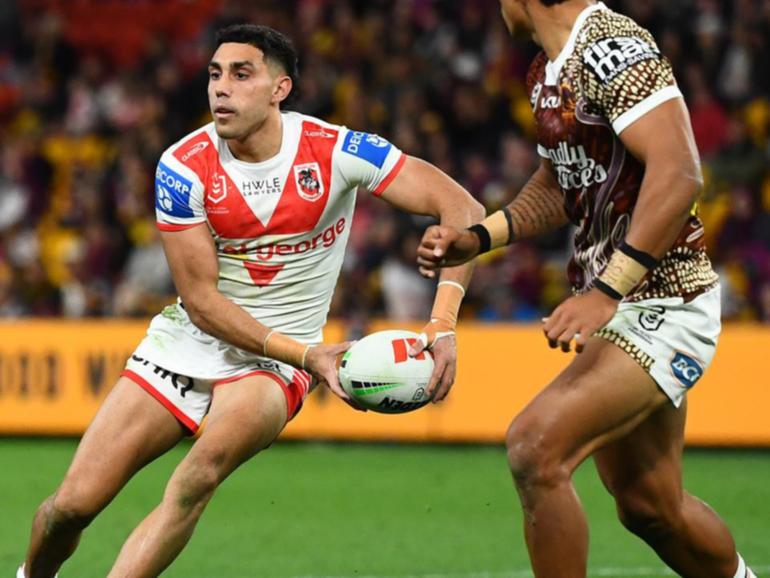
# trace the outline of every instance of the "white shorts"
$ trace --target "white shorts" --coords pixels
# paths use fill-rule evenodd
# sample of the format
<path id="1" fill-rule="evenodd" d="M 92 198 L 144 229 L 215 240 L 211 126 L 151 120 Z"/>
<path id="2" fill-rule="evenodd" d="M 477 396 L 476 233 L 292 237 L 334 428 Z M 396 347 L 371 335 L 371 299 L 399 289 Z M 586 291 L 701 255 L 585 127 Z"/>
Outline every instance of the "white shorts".
<path id="1" fill-rule="evenodd" d="M 721 311 L 720 290 L 718 286 L 687 303 L 681 298 L 653 299 L 636 302 L 621 302 L 615 317 L 595 335 L 615 344 L 625 351 L 647 371 L 676 407 L 680 406 L 687 391 L 694 386 L 710 363 L 714 355 L 721 327 Z"/>
<path id="2" fill-rule="evenodd" d="M 283 390 L 287 400 L 287 420 L 295 416 L 311 387 L 312 378 L 309 373 L 273 359 L 258 356 L 234 347 L 201 331 L 191 321 L 181 305 L 177 304 L 166 308 L 152 320 L 145 338 L 128 361 L 122 375 L 132 380 L 146 390 L 170 411 L 191 434 L 196 433 L 209 408 L 215 387 L 253 375 L 260 375 L 273 379 Z"/>

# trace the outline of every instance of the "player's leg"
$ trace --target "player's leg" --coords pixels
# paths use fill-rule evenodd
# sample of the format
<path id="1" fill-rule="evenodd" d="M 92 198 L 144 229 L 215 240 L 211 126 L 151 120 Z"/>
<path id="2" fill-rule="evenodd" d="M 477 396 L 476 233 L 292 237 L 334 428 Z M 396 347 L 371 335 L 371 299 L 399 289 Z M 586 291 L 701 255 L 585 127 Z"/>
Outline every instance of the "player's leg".
<path id="1" fill-rule="evenodd" d="M 106 398 L 83 437 L 64 480 L 55 493 L 44 501 L 35 514 L 25 568 L 27 578 L 51 578 L 76 548 L 82 531 L 105 506 L 109 503 L 136 471 L 172 447 L 185 435 L 178 421 L 160 404 L 142 389 L 125 377 L 121 377 Z"/>
<path id="2" fill-rule="evenodd" d="M 582 578 L 586 576 L 588 549 L 588 530 L 584 514 L 571 481 L 572 472 L 587 457 L 599 448 L 627 434 L 668 400 L 645 371 L 626 353 L 617 346 L 598 338 L 592 338 L 582 353 L 515 418 L 508 431 L 506 440 L 509 462 L 524 511 L 525 538 L 536 578 Z"/>
<path id="3" fill-rule="evenodd" d="M 678 409 L 668 402 L 661 407 L 631 433 L 597 452 L 594 457 L 601 479 L 616 501 L 619 516 L 625 527 L 648 543 L 672 569 L 685 578 L 731 578 L 737 575 L 738 558 L 732 536 L 724 523 L 709 506 L 684 491 L 682 487 L 682 456 L 686 410 L 686 402 Z M 748 575 L 744 569 L 741 578 Z"/>
<path id="4" fill-rule="evenodd" d="M 124 545 L 109 575 L 110 578 L 127 577 L 137 578 L 158 576 L 176 557 L 188 541 L 200 516 L 219 484 L 241 464 L 272 443 L 284 427 L 287 417 L 287 398 L 281 386 L 272 378 L 260 375 L 218 386 L 215 390 L 206 426 L 186 457 L 178 466 L 168 484 L 161 503 L 134 531 Z"/>

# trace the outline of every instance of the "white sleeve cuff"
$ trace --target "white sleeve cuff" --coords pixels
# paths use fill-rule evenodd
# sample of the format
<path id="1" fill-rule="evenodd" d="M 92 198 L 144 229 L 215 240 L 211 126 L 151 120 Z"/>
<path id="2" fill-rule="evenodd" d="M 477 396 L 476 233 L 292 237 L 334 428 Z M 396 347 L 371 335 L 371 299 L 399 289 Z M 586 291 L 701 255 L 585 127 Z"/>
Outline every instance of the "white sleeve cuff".
<path id="1" fill-rule="evenodd" d="M 684 97 L 677 85 L 670 85 L 652 94 L 615 119 L 612 126 L 616 134 L 619 135 L 632 124 L 660 105 L 669 100 Z"/>

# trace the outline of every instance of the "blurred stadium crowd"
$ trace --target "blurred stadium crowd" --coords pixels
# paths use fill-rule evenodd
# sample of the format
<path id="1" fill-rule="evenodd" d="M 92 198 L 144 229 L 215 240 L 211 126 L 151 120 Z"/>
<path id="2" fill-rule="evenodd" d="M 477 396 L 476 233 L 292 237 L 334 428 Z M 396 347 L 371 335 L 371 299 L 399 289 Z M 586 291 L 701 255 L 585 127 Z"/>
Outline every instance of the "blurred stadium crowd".
<path id="1" fill-rule="evenodd" d="M 300 53 L 301 84 L 289 108 L 388 137 L 406 152 L 429 160 L 457 179 L 491 211 L 511 200 L 539 162 L 532 141 L 533 124 L 523 79 L 536 47 L 511 42 L 503 26 L 496 0 L 164 0 L 2 0 L 0 14 L 0 316 L 141 316 L 155 313 L 174 293 L 154 224 L 153 183 L 155 165 L 163 149 L 208 120 L 205 66 L 210 56 L 214 31 L 221 25 L 245 20 L 270 25 L 291 35 Z M 663 52 L 670 58 L 690 108 L 708 182 L 701 204 L 711 254 L 723 279 L 725 318 L 770 320 L 770 0 L 610 0 L 605 3 L 628 14 L 653 31 Z M 421 232 L 429 221 L 398 215 L 370 195 L 360 194 L 347 257 L 331 314 L 358 322 L 382 314 L 395 319 L 424 318 L 430 309 L 434 286 L 417 275 L 414 256 Z M 480 262 L 463 312 L 468 319 L 527 321 L 538 319 L 566 295 L 564 270 L 572 232 L 562 231 L 534 243 L 522 243 Z"/>

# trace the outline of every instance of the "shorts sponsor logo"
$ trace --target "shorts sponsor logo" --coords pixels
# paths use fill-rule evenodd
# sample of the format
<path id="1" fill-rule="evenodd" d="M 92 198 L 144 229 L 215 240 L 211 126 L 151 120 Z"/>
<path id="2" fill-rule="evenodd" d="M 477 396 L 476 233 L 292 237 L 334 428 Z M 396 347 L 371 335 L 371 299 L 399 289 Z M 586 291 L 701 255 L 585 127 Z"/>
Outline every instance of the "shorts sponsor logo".
<path id="1" fill-rule="evenodd" d="M 294 172 L 297 183 L 299 196 L 308 201 L 314 202 L 320 199 L 324 193 L 324 186 L 320 176 L 321 175 L 320 166 L 316 161 L 311 163 L 300 164 L 294 166 Z"/>
<path id="2" fill-rule="evenodd" d="M 209 141 L 202 141 L 197 143 L 186 152 L 181 158 L 182 162 L 186 162 L 190 158 L 200 152 L 204 150 L 209 145 Z"/>
<path id="3" fill-rule="evenodd" d="M 392 147 L 391 143 L 385 139 L 377 135 L 356 131 L 350 131 L 347 134 L 343 143 L 342 151 L 362 159 L 381 169 Z"/>
<path id="4" fill-rule="evenodd" d="M 556 170 L 558 182 L 562 190 L 584 189 L 596 184 L 604 183 L 608 178 L 607 169 L 588 156 L 583 145 L 573 146 L 562 140 L 555 149 L 546 149 L 549 157 Z"/>
<path id="5" fill-rule="evenodd" d="M 700 379 L 704 372 L 702 365 L 692 357 L 682 352 L 676 352 L 676 353 L 670 364 L 673 373 L 677 380 L 681 382 L 688 389 L 694 386 L 696 382 Z"/>
<path id="6" fill-rule="evenodd" d="M 660 54 L 657 49 L 639 37 L 616 37 L 602 40 L 591 45 L 583 52 L 583 60 L 600 82 L 606 84 L 631 67 L 643 61 L 660 58 Z"/>
<path id="7" fill-rule="evenodd" d="M 663 323 L 666 310 L 665 307 L 659 306 L 652 306 L 647 308 L 639 314 L 639 323 L 644 330 L 651 331 L 657 331 Z"/>
<path id="8" fill-rule="evenodd" d="M 156 201 L 156 208 L 168 215 L 181 218 L 186 218 L 193 217 L 194 214 L 190 206 L 190 196 L 192 189 L 192 182 L 179 174 L 162 162 L 159 162 L 156 171 L 155 179 Z"/>
<path id="9" fill-rule="evenodd" d="M 193 389 L 195 383 L 193 378 L 186 376 L 180 375 L 165 369 L 135 354 L 130 357 L 134 361 L 152 369 L 153 373 L 158 376 L 161 380 L 170 385 L 179 392 L 181 398 L 185 398 L 187 392 Z"/>
<path id="10" fill-rule="evenodd" d="M 260 360 L 253 364 L 260 370 L 272 372 L 282 376 L 281 367 L 278 362 L 271 360 Z"/>

